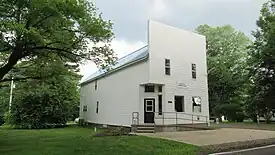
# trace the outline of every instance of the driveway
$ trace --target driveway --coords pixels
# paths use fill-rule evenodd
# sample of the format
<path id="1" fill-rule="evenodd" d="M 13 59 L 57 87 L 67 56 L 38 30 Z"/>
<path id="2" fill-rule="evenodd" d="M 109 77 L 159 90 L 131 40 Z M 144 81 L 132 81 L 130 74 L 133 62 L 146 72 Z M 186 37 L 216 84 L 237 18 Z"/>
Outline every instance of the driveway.
<path id="1" fill-rule="evenodd" d="M 242 141 L 254 140 L 261 139 L 275 138 L 275 131 L 260 130 L 248 129 L 225 128 L 220 128 L 222 129 L 210 130 L 193 131 L 173 132 L 162 132 L 152 133 L 140 134 L 143 135 L 153 137 L 168 139 L 191 144 L 199 146 L 210 145 L 220 144 L 233 142 Z"/>

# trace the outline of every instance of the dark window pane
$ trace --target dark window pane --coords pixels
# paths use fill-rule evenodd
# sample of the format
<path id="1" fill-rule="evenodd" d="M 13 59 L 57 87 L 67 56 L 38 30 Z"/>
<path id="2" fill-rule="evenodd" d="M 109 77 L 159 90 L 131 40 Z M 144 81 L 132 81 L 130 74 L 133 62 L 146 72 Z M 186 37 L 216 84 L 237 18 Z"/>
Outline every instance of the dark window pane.
<path id="1" fill-rule="evenodd" d="M 196 64 L 192 64 L 192 69 L 193 71 L 196 70 Z"/>
<path id="2" fill-rule="evenodd" d="M 147 106 L 146 109 L 147 112 L 152 112 L 153 110 L 153 106 Z"/>
<path id="3" fill-rule="evenodd" d="M 161 92 L 162 92 L 162 85 L 158 86 L 158 91 Z"/>
<path id="4" fill-rule="evenodd" d="M 170 60 L 169 59 L 165 59 L 165 66 L 170 67 Z"/>
<path id="5" fill-rule="evenodd" d="M 192 78 L 196 79 L 196 64 L 192 64 Z"/>
<path id="6" fill-rule="evenodd" d="M 170 75 L 170 68 L 166 67 L 165 69 L 165 73 L 166 75 Z"/>
<path id="7" fill-rule="evenodd" d="M 194 71 L 192 71 L 192 78 L 196 79 L 196 72 Z"/>
<path id="8" fill-rule="evenodd" d="M 158 107 L 159 115 L 162 115 L 162 95 L 158 95 Z"/>
<path id="9" fill-rule="evenodd" d="M 95 90 L 97 90 L 97 80 L 95 80 Z"/>
<path id="10" fill-rule="evenodd" d="M 154 85 L 145 85 L 145 92 L 154 92 Z"/>
<path id="11" fill-rule="evenodd" d="M 170 61 L 169 59 L 165 59 L 165 73 L 166 75 L 170 75 L 171 70 Z"/>
<path id="12" fill-rule="evenodd" d="M 98 113 L 99 109 L 99 102 L 97 101 L 96 113 Z"/>

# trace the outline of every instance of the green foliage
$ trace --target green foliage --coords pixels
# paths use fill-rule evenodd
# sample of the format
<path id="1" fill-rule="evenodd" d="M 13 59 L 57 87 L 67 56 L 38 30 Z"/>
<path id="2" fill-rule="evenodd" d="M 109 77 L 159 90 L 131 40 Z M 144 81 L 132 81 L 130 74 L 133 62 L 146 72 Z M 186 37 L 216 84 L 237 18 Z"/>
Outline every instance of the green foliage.
<path id="1" fill-rule="evenodd" d="M 12 109 L 12 114 L 10 123 L 16 128 L 31 128 L 29 129 L 38 128 L 47 128 L 52 126 L 53 125 L 65 125 L 68 119 L 68 107 L 65 102 L 60 101 L 58 96 L 46 90 L 36 90 L 36 92 L 32 92 L 25 94 L 17 100 L 15 100 L 15 104 L 13 104 Z"/>
<path id="2" fill-rule="evenodd" d="M 242 32 L 237 31 L 229 25 L 218 27 L 211 27 L 207 25 L 201 25 L 195 30 L 199 33 L 206 36 L 207 46 L 207 55 L 208 77 L 209 92 L 210 112 L 212 116 L 220 116 L 219 107 L 221 105 L 230 105 L 230 104 L 243 106 L 246 96 L 247 70 L 246 72 L 247 64 L 246 60 L 247 58 L 247 47 L 251 42 L 249 38 L 245 36 Z"/>
<path id="3" fill-rule="evenodd" d="M 232 104 L 223 104 L 216 107 L 216 112 L 217 110 L 220 116 L 222 115 L 227 116 L 228 120 L 231 121 L 243 122 L 243 121 L 245 117 L 245 115 L 243 109 L 240 104 L 236 104 L 230 103 Z"/>
<path id="4" fill-rule="evenodd" d="M 4 117 L 4 122 L 7 124 L 11 124 L 11 118 L 12 114 L 11 116 L 10 112 L 5 112 Z"/>
<path id="5" fill-rule="evenodd" d="M 0 80 L 2 80 L 7 73 L 13 69 L 13 68 L 18 62 L 44 58 L 54 54 L 61 58 L 63 62 L 78 63 L 88 59 L 92 60 L 99 65 L 105 66 L 114 60 L 114 52 L 109 48 L 109 43 L 113 37 L 112 28 L 112 24 L 108 21 L 104 21 L 93 3 L 89 0 L 19 0 L 2 0 L 0 8 L 0 75 Z M 90 47 L 90 45 L 96 45 L 100 42 L 103 46 L 98 46 Z M 48 59 L 48 63 L 55 60 Z"/>
<path id="6" fill-rule="evenodd" d="M 87 121 L 86 123 L 84 119 L 79 119 L 78 125 L 83 127 L 87 127 L 88 125 Z"/>
<path id="7" fill-rule="evenodd" d="M 109 127 L 102 132 L 95 135 L 97 137 L 112 136 L 116 136 L 129 135 L 130 131 L 130 128 L 122 127 Z"/>
<path id="8" fill-rule="evenodd" d="M 10 83 L 6 82 L 4 83 L 0 83 L 0 115 L 6 113 L 4 112 L 8 111 L 9 102 L 10 92 Z"/>
<path id="9" fill-rule="evenodd" d="M 2 115 L 0 115 L 0 126 L 4 124 L 5 122 L 4 116 Z"/>
<path id="10" fill-rule="evenodd" d="M 24 82 L 17 83 L 16 89 L 14 91 L 14 99 L 12 104 L 11 115 L 11 119 L 10 124 L 17 128 L 45 128 L 58 126 L 65 125 L 67 121 L 72 120 L 76 118 L 78 114 L 79 96 L 79 91 L 77 86 L 80 76 L 72 70 L 68 70 L 61 60 L 55 57 L 51 57 L 50 59 L 55 59 L 55 61 L 47 64 L 47 59 L 39 59 L 32 65 L 25 70 L 23 74 L 32 75 L 38 75 L 44 77 L 43 79 L 30 79 Z"/>
<path id="11" fill-rule="evenodd" d="M 250 94 L 250 98 L 249 102 L 248 109 L 254 109 L 255 111 L 251 111 L 249 115 L 254 116 L 257 114 L 266 118 L 266 121 L 269 121 L 270 117 L 269 118 L 270 113 L 275 107 L 275 96 L 274 98 L 275 90 L 275 78 L 274 74 L 275 70 L 275 14 L 275 0 L 271 0 L 262 6 L 261 15 L 257 23 L 258 28 L 253 34 L 255 40 L 253 44 L 250 49 L 249 65 L 251 88 L 249 92 Z"/>

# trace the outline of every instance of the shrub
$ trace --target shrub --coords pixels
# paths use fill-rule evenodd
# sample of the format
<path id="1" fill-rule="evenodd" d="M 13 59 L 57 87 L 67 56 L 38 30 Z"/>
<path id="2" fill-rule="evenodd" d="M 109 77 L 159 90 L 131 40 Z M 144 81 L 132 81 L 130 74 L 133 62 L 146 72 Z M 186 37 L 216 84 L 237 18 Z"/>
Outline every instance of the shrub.
<path id="1" fill-rule="evenodd" d="M 31 129 L 36 128 L 34 129 L 43 128 L 52 128 L 56 126 L 61 126 L 65 125 L 68 119 L 68 105 L 65 103 L 59 100 L 58 95 L 54 95 L 48 92 L 32 92 L 25 94 L 20 98 L 14 101 L 14 103 L 12 106 L 11 116 L 9 116 L 10 124 L 16 128 L 25 128 Z"/>
<path id="2" fill-rule="evenodd" d="M 219 106 L 218 108 L 220 115 L 224 115 L 229 119 L 227 120 L 231 121 L 243 122 L 243 120 L 245 117 L 245 115 L 240 105 L 232 103 L 230 104 L 224 104 Z"/>
<path id="3" fill-rule="evenodd" d="M 79 119 L 78 125 L 83 127 L 87 127 L 88 125 L 87 121 L 86 123 L 84 119 Z"/>
<path id="4" fill-rule="evenodd" d="M 10 124 L 11 120 L 11 116 L 10 112 L 6 112 L 4 115 L 4 120 L 6 124 Z"/>
<path id="5" fill-rule="evenodd" d="M 0 115 L 0 126 L 4 124 L 5 123 L 4 116 L 2 115 Z"/>
<path id="6" fill-rule="evenodd" d="M 129 135 L 130 131 L 130 128 L 122 127 L 108 127 L 107 129 L 102 132 L 95 135 L 96 137 L 111 136 L 116 136 Z"/>

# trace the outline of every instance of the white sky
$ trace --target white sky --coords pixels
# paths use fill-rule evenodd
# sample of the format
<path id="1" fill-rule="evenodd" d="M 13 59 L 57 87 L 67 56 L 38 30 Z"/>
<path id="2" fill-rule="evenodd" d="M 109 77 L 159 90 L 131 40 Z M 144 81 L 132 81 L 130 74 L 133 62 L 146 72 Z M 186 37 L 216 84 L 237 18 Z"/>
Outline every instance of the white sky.
<path id="1" fill-rule="evenodd" d="M 113 49 L 117 54 L 119 58 L 147 44 L 146 41 L 146 30 L 147 22 L 149 19 L 161 22 L 187 30 L 193 31 L 198 26 L 201 24 L 207 24 L 213 26 L 219 26 L 227 24 L 231 24 L 236 29 L 244 32 L 245 34 L 250 35 L 251 31 L 256 29 L 256 21 L 258 18 L 260 13 L 260 9 L 263 3 L 268 0 L 96 0 L 96 5 L 103 14 L 103 18 L 106 20 L 111 20 L 114 24 L 115 39 L 111 43 Z M 95 65 L 90 61 L 86 64 L 81 66 L 81 73 L 85 78 L 93 73 L 97 70 Z"/>

